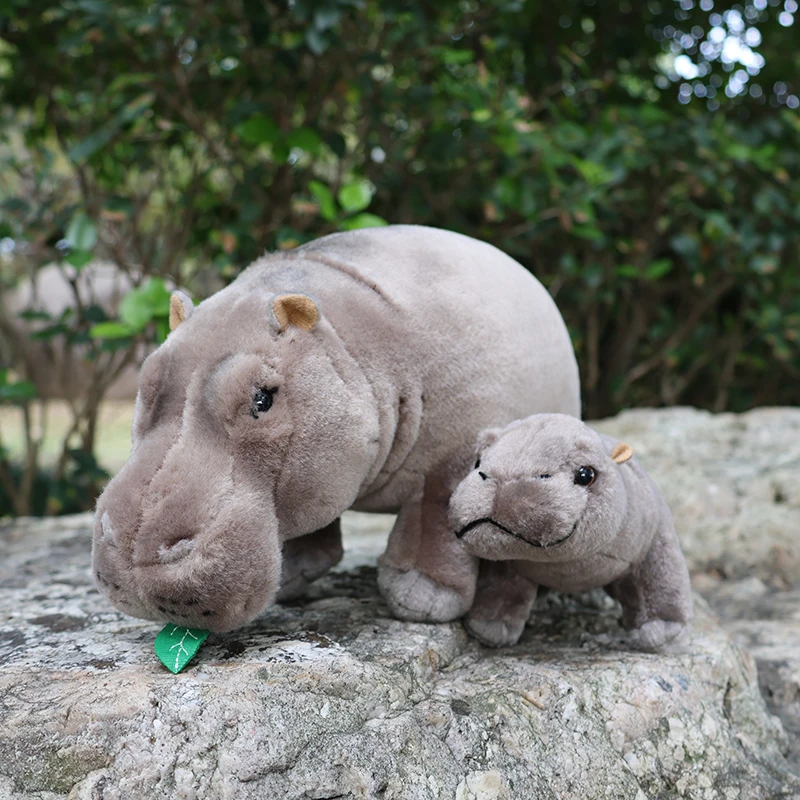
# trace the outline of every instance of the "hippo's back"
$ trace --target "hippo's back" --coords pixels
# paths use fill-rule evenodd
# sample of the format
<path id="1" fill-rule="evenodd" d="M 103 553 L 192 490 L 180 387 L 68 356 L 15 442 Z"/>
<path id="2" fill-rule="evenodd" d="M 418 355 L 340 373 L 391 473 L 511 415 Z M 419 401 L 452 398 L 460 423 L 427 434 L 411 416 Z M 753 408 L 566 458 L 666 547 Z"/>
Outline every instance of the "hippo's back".
<path id="1" fill-rule="evenodd" d="M 379 480 L 369 488 L 363 508 L 384 509 L 395 505 L 394 495 L 403 495 L 411 478 L 458 462 L 457 472 L 471 457 L 477 433 L 485 427 L 502 425 L 533 413 L 558 412 L 580 416 L 578 371 L 568 332 L 552 298 L 540 283 L 517 262 L 489 244 L 456 233 L 419 226 L 398 225 L 330 235 L 310 243 L 267 265 L 278 281 L 282 264 L 290 273 L 283 288 L 306 291 L 321 301 L 322 311 L 371 379 L 394 440 Z"/>

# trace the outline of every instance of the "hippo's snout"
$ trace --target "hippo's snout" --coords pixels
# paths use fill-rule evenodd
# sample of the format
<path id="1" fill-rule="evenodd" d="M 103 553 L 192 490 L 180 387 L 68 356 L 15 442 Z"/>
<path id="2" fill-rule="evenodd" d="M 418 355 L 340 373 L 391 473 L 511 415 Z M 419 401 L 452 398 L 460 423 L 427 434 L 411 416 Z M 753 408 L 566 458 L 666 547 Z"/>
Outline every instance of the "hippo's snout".
<path id="1" fill-rule="evenodd" d="M 165 544 L 160 547 L 158 551 L 158 559 L 165 564 L 172 563 L 190 554 L 195 546 L 195 540 L 193 536 L 182 536 L 171 544 Z"/>
<path id="2" fill-rule="evenodd" d="M 533 560 L 559 558 L 562 548 L 577 532 L 581 509 L 562 500 L 567 477 L 556 474 L 534 472 L 533 476 L 499 475 L 487 469 L 474 472 L 459 485 L 451 499 L 450 514 L 453 529 L 468 551 L 484 559 L 524 559 Z"/>
<path id="3" fill-rule="evenodd" d="M 492 519 L 498 522 L 501 530 L 512 533 L 518 538 L 537 548 L 545 548 L 557 545 L 569 538 L 574 531 L 575 520 L 553 500 L 555 493 L 553 485 L 557 480 L 548 474 L 529 479 L 520 479 L 499 482 L 495 492 Z"/>
<path id="4" fill-rule="evenodd" d="M 488 533 L 492 528 L 495 532 L 499 532 L 537 548 L 548 548 L 563 543 L 573 535 L 577 526 L 577 521 L 566 535 L 556 539 L 528 534 L 528 535 L 518 533 L 490 517 L 486 517 L 473 520 L 456 532 L 457 538 L 464 538 L 467 534 L 484 527 L 484 533 Z"/>
<path id="5" fill-rule="evenodd" d="M 114 518 L 112 509 L 97 508 L 93 549 L 93 571 L 98 587 L 118 609 L 130 615 L 216 631 L 226 631 L 248 623 L 273 600 L 280 583 L 281 552 L 277 536 L 277 521 L 263 501 L 235 496 L 227 498 L 207 525 L 192 526 L 159 513 L 153 520 L 134 521 Z M 249 508 L 252 514 L 242 513 Z"/>

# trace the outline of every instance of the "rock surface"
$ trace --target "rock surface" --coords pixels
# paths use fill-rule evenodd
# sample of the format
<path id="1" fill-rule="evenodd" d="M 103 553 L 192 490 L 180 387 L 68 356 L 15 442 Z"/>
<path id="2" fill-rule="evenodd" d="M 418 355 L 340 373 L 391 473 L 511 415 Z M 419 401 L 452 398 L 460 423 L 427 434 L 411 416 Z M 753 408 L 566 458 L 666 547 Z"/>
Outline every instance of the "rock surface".
<path id="1" fill-rule="evenodd" d="M 800 491 L 787 456 L 800 453 L 800 412 L 771 410 L 720 418 L 683 409 L 660 412 L 633 412 L 597 425 L 632 444 L 671 502 L 700 589 L 737 639 L 754 651 L 757 662 L 727 634 L 700 597 L 691 637 L 658 656 L 634 651 L 617 623 L 618 608 L 603 594 L 542 597 L 519 646 L 489 651 L 467 638 L 460 624 L 430 625 L 395 622 L 376 593 L 374 559 L 382 547 L 390 519 L 354 514 L 345 521 L 347 556 L 336 572 L 319 581 L 306 601 L 275 608 L 240 632 L 212 636 L 186 671 L 175 677 L 159 665 L 151 648 L 159 625 L 127 618 L 108 607 L 89 579 L 90 517 L 17 522 L 0 527 L 0 800 L 110 800 L 134 798 L 350 798 L 491 800 L 525 798 L 800 798 L 798 763 L 800 719 L 800 593 L 796 560 Z M 758 534 L 760 542 L 725 541 L 725 527 Z"/>
<path id="2" fill-rule="evenodd" d="M 659 486 L 671 508 L 684 552 L 693 572 L 715 571 L 725 578 L 740 578 L 755 575 L 768 585 L 777 589 L 800 588 L 800 409 L 764 408 L 741 414 L 713 414 L 686 408 L 662 410 L 633 410 L 593 425 L 599 430 L 628 442 Z"/>
<path id="3" fill-rule="evenodd" d="M 792 769 L 800 775 L 800 590 L 782 592 L 771 589 L 756 577 L 727 582 L 710 576 L 697 582 L 726 628 L 741 645 L 747 648 L 756 661 L 760 687 L 769 709 L 781 719 L 788 734 L 790 746 L 788 756 Z"/>

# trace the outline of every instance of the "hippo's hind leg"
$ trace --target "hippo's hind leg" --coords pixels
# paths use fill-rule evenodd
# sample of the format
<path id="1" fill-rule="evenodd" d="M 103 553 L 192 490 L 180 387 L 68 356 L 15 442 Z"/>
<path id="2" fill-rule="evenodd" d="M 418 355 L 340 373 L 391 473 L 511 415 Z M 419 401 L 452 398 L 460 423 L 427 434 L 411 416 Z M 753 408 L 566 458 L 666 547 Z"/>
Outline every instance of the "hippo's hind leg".
<path id="1" fill-rule="evenodd" d="M 333 523 L 313 533 L 286 541 L 283 545 L 283 553 L 281 586 L 276 598 L 278 602 L 296 599 L 304 595 L 312 582 L 324 574 L 341 560 L 343 553 L 340 524 L 340 520 L 336 519 Z"/>
<path id="2" fill-rule="evenodd" d="M 688 570 L 675 533 L 671 523 L 664 522 L 642 563 L 634 565 L 626 576 L 612 583 L 607 589 L 612 596 L 619 600 L 623 608 L 623 626 L 632 632 L 633 639 L 644 648 L 653 650 L 676 638 L 686 630 L 692 617 L 692 600 Z"/>
<path id="3" fill-rule="evenodd" d="M 450 492 L 446 490 L 444 483 L 428 476 L 421 497 L 403 506 L 390 535 L 386 551 L 379 560 L 378 581 L 380 590 L 394 615 L 401 619 L 432 622 L 445 622 L 461 617 L 471 606 L 474 596 L 478 570 L 478 559 L 466 552 L 450 527 L 447 518 L 447 506 Z"/>
<path id="4" fill-rule="evenodd" d="M 500 647 L 515 644 L 522 634 L 536 598 L 538 586 L 519 574 L 513 561 L 485 561 L 481 562 L 475 599 L 464 620 L 465 629 L 483 644 L 492 647 Z"/>

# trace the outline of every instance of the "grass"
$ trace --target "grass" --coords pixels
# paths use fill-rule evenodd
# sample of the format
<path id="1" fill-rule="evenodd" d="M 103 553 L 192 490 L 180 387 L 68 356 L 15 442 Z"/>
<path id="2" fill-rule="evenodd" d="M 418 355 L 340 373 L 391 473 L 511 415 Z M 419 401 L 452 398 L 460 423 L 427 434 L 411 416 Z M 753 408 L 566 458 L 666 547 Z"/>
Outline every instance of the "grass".
<path id="1" fill-rule="evenodd" d="M 96 456 L 100 464 L 113 474 L 124 464 L 130 452 L 130 433 L 132 424 L 134 404 L 132 400 L 115 400 L 104 402 L 100 411 L 96 444 Z M 62 445 L 63 437 L 69 427 L 71 419 L 67 404 L 61 401 L 52 401 L 49 407 L 42 458 L 43 465 L 52 465 L 58 457 Z M 0 411 L 0 438 L 11 453 L 12 460 L 18 460 L 23 453 L 24 443 L 24 429 L 20 409 L 3 407 Z"/>

